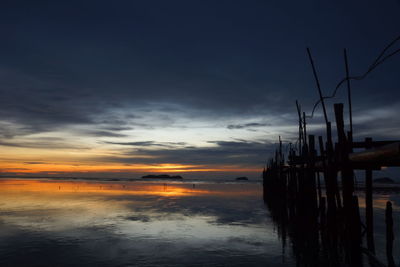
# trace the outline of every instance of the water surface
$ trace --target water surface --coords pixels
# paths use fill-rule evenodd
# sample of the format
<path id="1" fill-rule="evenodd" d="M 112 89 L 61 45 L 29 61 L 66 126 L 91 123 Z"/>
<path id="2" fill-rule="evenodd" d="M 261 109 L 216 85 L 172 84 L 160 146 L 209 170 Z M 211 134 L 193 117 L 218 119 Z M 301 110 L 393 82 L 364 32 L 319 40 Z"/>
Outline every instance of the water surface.
<path id="1" fill-rule="evenodd" d="M 39 179 L 0 179 L 0 266 L 290 266 L 296 266 L 296 257 L 293 253 L 295 245 L 288 236 L 281 236 L 263 201 L 262 184 L 255 182 L 144 181 L 98 181 Z M 382 263 L 386 263 L 385 244 L 385 226 L 384 213 L 386 201 L 390 200 L 393 204 L 395 237 L 394 252 L 395 262 L 400 262 L 400 204 L 400 195 L 398 190 L 382 190 L 374 192 L 374 219 L 376 254 Z M 362 191 L 358 191 L 362 218 L 364 215 L 364 199 Z M 364 260 L 364 265 L 368 267 L 368 261 Z"/>
<path id="2" fill-rule="evenodd" d="M 0 266 L 210 266 L 294 266 L 290 252 L 283 255 L 282 245 L 269 218 L 262 200 L 262 189 L 259 183 L 196 183 L 157 181 L 108 181 L 64 181 L 37 179 L 1 179 L 0 184 Z"/>

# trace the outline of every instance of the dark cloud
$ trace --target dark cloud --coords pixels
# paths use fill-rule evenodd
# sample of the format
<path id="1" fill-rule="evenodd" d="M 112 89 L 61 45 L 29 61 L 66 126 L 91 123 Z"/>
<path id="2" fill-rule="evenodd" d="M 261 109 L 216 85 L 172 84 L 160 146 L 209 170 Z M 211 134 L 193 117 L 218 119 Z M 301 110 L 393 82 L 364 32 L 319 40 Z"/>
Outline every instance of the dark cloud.
<path id="1" fill-rule="evenodd" d="M 89 148 L 83 145 L 75 144 L 66 141 L 61 138 L 31 138 L 25 141 L 15 140 L 10 140 L 4 141 L 0 140 L 0 146 L 16 147 L 23 148 L 31 148 L 54 149 L 87 149 Z"/>
<path id="2" fill-rule="evenodd" d="M 154 146 L 159 147 L 169 147 L 167 148 L 179 146 L 184 146 L 188 143 L 182 142 L 161 142 L 149 141 L 129 142 L 113 142 L 107 141 L 102 143 L 110 144 L 126 146 L 145 147 L 150 147 Z"/>
<path id="3" fill-rule="evenodd" d="M 253 128 L 258 127 L 271 126 L 271 124 L 267 123 L 248 123 L 244 124 L 231 124 L 226 127 L 229 129 L 236 129 Z"/>
<path id="4" fill-rule="evenodd" d="M 217 146 L 201 147 L 184 147 L 176 148 L 156 149 L 158 150 L 144 148 L 136 149 L 131 152 L 126 152 L 123 157 L 110 157 L 100 158 L 100 160 L 114 162 L 134 164 L 141 163 L 154 164 L 171 163 L 209 165 L 223 165 L 250 166 L 258 165 L 262 167 L 268 154 L 272 152 L 275 148 L 275 144 L 267 142 L 235 141 L 210 141 L 209 144 L 214 144 Z M 138 142 L 143 146 L 152 146 L 150 141 L 148 145 L 146 142 Z"/>
<path id="5" fill-rule="evenodd" d="M 38 1 L 27 1 L 6 1 L 0 11 L 0 34 L 3 38 L 0 44 L 0 137 L 2 146 L 55 148 L 76 147 L 62 142 L 34 141 L 16 141 L 15 137 L 54 131 L 103 138 L 117 138 L 128 137 L 123 131 L 142 129 L 155 130 L 173 125 L 180 118 L 190 119 L 182 128 L 191 128 L 197 120 L 213 125 L 225 125 L 229 129 L 247 129 L 249 134 L 271 124 L 275 127 L 298 124 L 294 100 L 299 100 L 305 112 L 309 113 L 318 96 L 305 49 L 311 47 L 324 95 L 329 95 L 344 75 L 342 50 L 348 47 L 351 75 L 362 74 L 385 45 L 398 35 L 399 6 L 396 2 L 360 1 L 343 2 L 305 1 L 289 4 L 283 1 L 217 1 L 125 1 L 111 4 L 107 1 Z M 200 163 L 260 163 L 272 149 L 268 143 L 248 142 L 210 142 L 210 147 L 200 148 L 187 144 L 158 142 L 151 140 L 140 142 L 114 142 L 109 144 L 136 147 L 132 154 L 154 157 L 150 159 L 110 158 L 111 161 L 175 162 Z M 398 68 L 400 63 L 398 56 L 387 61 L 364 80 L 352 82 L 353 108 L 360 113 L 374 107 L 396 104 L 400 96 Z M 365 124 L 359 125 L 355 119 L 355 127 L 360 137 L 377 133 L 379 137 L 394 138 L 398 129 L 391 122 L 370 124 L 383 129 L 379 132 Z M 330 118 L 335 118 L 331 113 L 333 102 L 346 102 L 346 91 L 342 86 L 333 100 L 327 100 Z M 289 139 L 295 135 L 296 130 L 286 128 L 268 133 Z M 309 120 L 310 130 L 321 122 L 321 109 L 317 109 L 316 118 Z M 202 136 L 202 141 L 213 140 L 211 136 Z M 139 140 L 149 140 L 145 136 L 134 136 Z"/>
<path id="6" fill-rule="evenodd" d="M 311 5 L 305 3 L 291 4 L 254 1 L 240 5 L 236 2 L 213 3 L 209 2 L 184 3 L 180 1 L 148 3 L 128 2 L 110 5 L 103 1 L 88 1 L 76 8 L 66 2 L 31 4 L 28 0 L 5 4 L 0 14 L 2 26 L 1 33 L 5 38 L 0 45 L 0 54 L 2 58 L 0 73 L 1 106 L 0 117 L 27 125 L 36 131 L 46 131 L 53 127 L 71 124 L 95 124 L 100 122 L 95 117 L 115 108 L 144 107 L 151 103 L 159 104 L 159 110 L 171 111 L 164 103 L 172 103 L 185 107 L 185 113 L 195 116 L 200 112 L 208 112 L 210 117 L 264 114 L 275 114 L 291 111 L 295 117 L 294 100 L 298 98 L 305 108 L 310 109 L 317 96 L 305 52 L 306 45 L 313 48 L 326 95 L 343 75 L 343 66 L 340 54 L 344 46 L 349 48 L 351 59 L 352 73 L 362 73 L 384 45 L 398 33 L 398 5 L 376 3 L 371 1 L 363 2 L 364 10 L 360 11 L 356 2 L 345 5 L 341 4 L 319 3 Z M 377 95 L 381 95 L 380 102 L 391 102 L 399 93 L 394 85 L 400 83 L 396 71 L 399 61 L 393 60 L 380 70 L 367 82 L 355 87 L 354 97 L 361 99 L 355 105 L 364 106 L 368 102 L 375 101 Z M 126 119 L 117 116 L 114 120 L 104 119 L 103 123 L 124 125 Z M 375 88 L 386 88 L 378 93 Z M 233 129 L 243 126 L 232 124 Z M 357 12 L 347 12 L 354 7 Z M 360 24 L 366 31 L 359 31 Z"/>
<path id="7" fill-rule="evenodd" d="M 119 133 L 117 133 L 110 131 L 106 131 L 98 130 L 96 131 L 84 131 L 85 134 L 94 136 L 99 137 L 126 137 L 127 135 Z"/>
<path id="8" fill-rule="evenodd" d="M 132 127 L 116 126 L 110 126 L 108 127 L 102 127 L 103 130 L 109 131 L 113 132 L 111 131 L 124 131 L 131 130 L 135 129 Z"/>

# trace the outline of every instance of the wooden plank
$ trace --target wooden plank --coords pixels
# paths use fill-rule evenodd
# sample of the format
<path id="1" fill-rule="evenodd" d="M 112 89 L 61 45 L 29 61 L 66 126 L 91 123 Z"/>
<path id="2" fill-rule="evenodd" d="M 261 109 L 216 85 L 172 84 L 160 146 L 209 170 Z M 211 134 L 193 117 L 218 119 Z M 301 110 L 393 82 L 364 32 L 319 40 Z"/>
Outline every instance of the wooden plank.
<path id="1" fill-rule="evenodd" d="M 353 163 L 375 163 L 375 165 L 388 166 L 396 166 L 400 165 L 400 142 L 394 143 L 371 149 L 368 149 L 364 151 L 360 152 L 351 153 L 349 156 L 349 160 Z M 389 165 L 385 165 L 386 162 Z"/>
<path id="2" fill-rule="evenodd" d="M 388 267 L 395 267 L 395 265 L 393 257 L 393 244 L 394 236 L 393 225 L 392 204 L 390 201 L 387 201 L 386 206 L 385 216 L 386 228 L 386 256 L 387 254 Z"/>
<path id="3" fill-rule="evenodd" d="M 375 253 L 374 237 L 373 224 L 373 178 L 372 169 L 366 169 L 365 174 L 365 181 L 366 189 L 365 193 L 366 215 L 366 224 L 367 242 L 367 246 L 370 251 L 374 253 Z M 365 141 L 370 146 L 372 142 L 372 138 L 366 138 Z"/>
<path id="4" fill-rule="evenodd" d="M 400 142 L 400 140 L 393 140 L 389 141 L 374 141 L 370 144 L 369 144 L 366 142 L 353 142 L 352 144 L 352 148 L 368 148 L 369 146 L 373 147 L 377 147 Z"/>

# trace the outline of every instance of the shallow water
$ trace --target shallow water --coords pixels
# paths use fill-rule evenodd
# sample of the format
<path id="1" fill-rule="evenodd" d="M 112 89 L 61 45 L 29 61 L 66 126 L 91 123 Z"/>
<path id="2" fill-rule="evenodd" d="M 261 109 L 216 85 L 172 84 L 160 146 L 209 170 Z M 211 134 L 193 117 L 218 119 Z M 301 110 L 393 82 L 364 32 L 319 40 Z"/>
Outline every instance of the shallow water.
<path id="1" fill-rule="evenodd" d="M 396 266 L 400 266 L 400 189 L 397 185 L 396 188 L 391 188 L 389 187 L 385 189 L 374 190 L 373 194 L 374 202 L 373 200 L 374 212 L 374 236 L 376 256 L 382 263 L 386 264 L 387 260 L 386 255 L 386 231 L 385 216 L 386 202 L 389 201 L 392 203 L 393 212 L 394 232 L 394 236 L 395 238 L 393 248 L 393 255 Z M 365 222 L 365 195 L 362 189 L 356 192 L 359 197 L 360 209 L 360 214 L 363 222 Z M 364 238 L 363 246 L 367 248 L 367 245 Z"/>
<path id="2" fill-rule="evenodd" d="M 223 183 L 219 182 L 179 181 L 94 181 L 34 179 L 0 179 L 0 266 L 296 266 L 296 260 L 293 254 L 290 240 L 287 240 L 284 248 L 263 201 L 262 186 L 259 182 Z M 396 262 L 400 262 L 400 210 L 400 196 L 398 192 L 382 190 L 374 193 L 375 233 L 376 250 L 378 258 L 385 263 L 385 233 L 384 210 L 386 201 L 391 200 L 393 204 L 395 233 L 394 257 Z M 364 213 L 362 192 L 358 192 L 362 216 Z"/>
<path id="3" fill-rule="evenodd" d="M 295 266 L 289 251 L 282 257 L 282 246 L 271 222 L 262 200 L 262 189 L 259 183 L 200 183 L 141 181 L 128 182 L 64 181 L 25 179 L 1 179 L 0 184 L 0 266 L 197 266 Z"/>

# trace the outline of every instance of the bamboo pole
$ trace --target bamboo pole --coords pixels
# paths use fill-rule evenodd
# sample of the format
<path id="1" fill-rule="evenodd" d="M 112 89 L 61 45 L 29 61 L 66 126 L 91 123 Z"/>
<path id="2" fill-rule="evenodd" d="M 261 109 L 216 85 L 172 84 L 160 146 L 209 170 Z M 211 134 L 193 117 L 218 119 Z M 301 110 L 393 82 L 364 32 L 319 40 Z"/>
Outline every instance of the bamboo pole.
<path id="1" fill-rule="evenodd" d="M 366 206 L 366 226 L 367 242 L 367 246 L 369 250 L 373 253 L 375 253 L 374 237 L 373 230 L 373 186 L 372 173 L 372 169 L 366 169 L 365 172 L 366 198 L 365 196 Z M 370 148 L 372 143 L 372 138 L 366 138 L 365 141 L 368 147 L 366 148 Z"/>
<path id="2" fill-rule="evenodd" d="M 394 259 L 393 258 L 393 242 L 394 238 L 393 227 L 392 203 L 389 201 L 387 201 L 386 206 L 385 218 L 386 224 L 386 252 L 388 264 L 388 267 L 395 267 Z"/>

